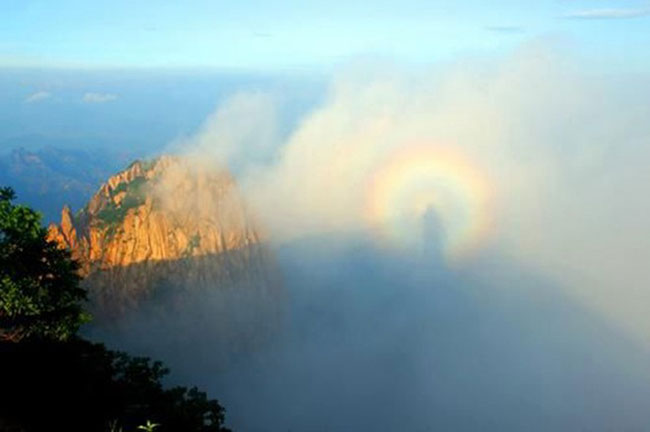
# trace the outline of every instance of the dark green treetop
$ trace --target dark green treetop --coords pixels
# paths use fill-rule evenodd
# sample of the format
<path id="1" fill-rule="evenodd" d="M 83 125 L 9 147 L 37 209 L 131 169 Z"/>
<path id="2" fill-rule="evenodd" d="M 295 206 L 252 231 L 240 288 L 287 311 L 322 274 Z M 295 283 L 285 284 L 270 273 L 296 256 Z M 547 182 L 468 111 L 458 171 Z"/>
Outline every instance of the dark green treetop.
<path id="1" fill-rule="evenodd" d="M 40 215 L 30 208 L 12 203 L 16 195 L 11 188 L 0 188 L 0 371 L 11 371 L 2 375 L 0 386 L 0 431 L 32 432 L 45 430 L 88 431 L 124 430 L 130 432 L 143 424 L 160 432 L 229 432 L 224 425 L 225 411 L 221 405 L 196 388 L 177 387 L 164 389 L 161 381 L 168 372 L 162 363 L 109 350 L 104 345 L 89 342 L 76 335 L 78 328 L 91 317 L 83 310 L 86 293 L 81 287 L 76 265 L 67 251 L 58 248 L 57 244 L 47 240 L 47 232 L 41 225 Z"/>
<path id="2" fill-rule="evenodd" d="M 47 240 L 47 231 L 41 224 L 40 214 L 25 206 L 14 204 L 15 195 L 12 189 L 4 187 L 0 189 L 0 341 L 19 341 L 25 338 L 45 338 L 59 340 L 65 340 L 73 336 L 81 324 L 89 320 L 89 315 L 82 309 L 82 303 L 86 298 L 86 292 L 81 288 L 76 264 L 65 250 L 59 249 L 56 243 Z"/>

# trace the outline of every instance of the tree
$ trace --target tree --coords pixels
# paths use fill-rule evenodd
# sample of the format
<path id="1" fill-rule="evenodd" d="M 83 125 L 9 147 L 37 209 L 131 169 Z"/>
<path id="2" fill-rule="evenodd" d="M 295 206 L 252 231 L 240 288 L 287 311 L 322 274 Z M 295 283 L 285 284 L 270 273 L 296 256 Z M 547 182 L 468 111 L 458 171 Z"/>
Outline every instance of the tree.
<path id="1" fill-rule="evenodd" d="M 13 204 L 15 194 L 11 188 L 3 187 L 0 191 L 0 341 L 11 341 L 16 342 L 29 337 L 65 340 L 74 335 L 82 323 L 89 321 L 89 315 L 83 310 L 82 303 L 86 298 L 86 292 L 81 288 L 76 264 L 65 250 L 59 249 L 56 243 L 47 240 L 47 230 L 42 227 L 40 214 L 26 206 Z"/>
<path id="2" fill-rule="evenodd" d="M 225 410 L 217 401 L 208 399 L 206 394 L 195 388 L 175 387 L 167 389 L 162 384 L 162 380 L 168 371 L 161 363 L 106 349 L 105 345 L 88 342 L 78 337 L 66 341 L 26 339 L 18 343 L 0 343 L 0 374 L 2 378 L 0 396 L 0 431 L 11 430 L 6 425 L 20 425 L 12 429 L 28 432 L 48 430 L 77 431 L 109 431 L 138 432 L 138 426 L 150 423 L 159 424 L 154 432 L 225 432 Z"/>
<path id="3" fill-rule="evenodd" d="M 9 187 L 0 190 L 0 431 L 32 432 L 45 430 L 88 431 L 122 430 L 126 432 L 136 431 L 141 425 L 157 432 L 226 432 L 224 407 L 196 388 L 175 387 L 170 389 L 163 388 L 162 379 L 168 371 L 161 363 L 109 350 L 103 344 L 91 343 L 76 335 L 80 325 L 89 320 L 89 316 L 83 309 L 86 293 L 80 286 L 77 266 L 67 251 L 59 249 L 56 243 L 48 241 L 38 213 L 25 206 L 12 204 L 16 194 Z"/>

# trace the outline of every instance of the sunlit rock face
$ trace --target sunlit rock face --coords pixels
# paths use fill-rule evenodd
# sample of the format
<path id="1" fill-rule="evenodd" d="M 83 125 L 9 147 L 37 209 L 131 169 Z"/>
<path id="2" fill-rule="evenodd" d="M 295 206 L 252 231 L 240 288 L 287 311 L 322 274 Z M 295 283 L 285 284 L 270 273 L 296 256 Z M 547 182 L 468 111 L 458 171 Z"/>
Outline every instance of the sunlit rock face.
<path id="1" fill-rule="evenodd" d="M 280 294 L 272 258 L 261 242 L 262 235 L 249 214 L 232 178 L 227 172 L 188 158 L 163 156 L 150 162 L 136 161 L 123 171 L 109 178 L 83 209 L 73 215 L 68 206 L 62 210 L 61 224 L 49 226 L 49 237 L 71 251 L 72 255 L 80 264 L 80 272 L 88 289 L 93 312 L 99 321 L 121 317 L 153 302 L 179 306 L 195 298 L 200 293 L 229 293 L 230 300 L 246 298 L 247 308 L 263 307 L 266 314 Z M 233 309 L 223 303 L 220 307 Z"/>

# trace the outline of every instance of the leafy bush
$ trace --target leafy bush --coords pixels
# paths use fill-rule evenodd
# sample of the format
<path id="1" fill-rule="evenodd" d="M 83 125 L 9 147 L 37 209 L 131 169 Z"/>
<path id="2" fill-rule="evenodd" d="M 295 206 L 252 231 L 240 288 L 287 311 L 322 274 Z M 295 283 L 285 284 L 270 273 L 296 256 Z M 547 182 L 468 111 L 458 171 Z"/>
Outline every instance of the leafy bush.
<path id="1" fill-rule="evenodd" d="M 15 193 L 9 188 L 0 188 L 0 372 L 0 431 L 31 432 L 48 430 L 75 431 L 135 431 L 138 426 L 160 424 L 156 431 L 211 432 L 224 431 L 224 407 L 196 388 L 177 387 L 164 390 L 161 380 L 168 372 L 162 363 L 109 350 L 102 345 L 89 342 L 75 336 L 79 326 L 89 318 L 82 306 L 87 294 L 79 286 L 78 268 L 67 252 L 59 249 L 56 244 L 46 240 L 46 231 L 40 224 L 40 215 L 27 207 L 11 204 Z"/>
<path id="2" fill-rule="evenodd" d="M 224 427 L 224 409 L 217 401 L 208 399 L 206 394 L 195 388 L 188 389 L 183 387 L 164 389 L 160 381 L 168 371 L 160 362 L 153 362 L 145 358 L 131 357 L 124 353 L 107 350 L 103 345 L 90 343 L 81 339 L 76 339 L 65 342 L 49 341 L 25 341 L 21 343 L 0 343 L 0 368 L 4 371 L 0 396 L 0 431 L 2 423 L 18 425 L 22 431 L 64 430 L 107 431 L 111 428 L 130 432 L 149 421 L 159 424 L 157 432 L 181 431 L 186 432 L 200 431 L 205 432 L 228 431 Z"/>
<path id="3" fill-rule="evenodd" d="M 71 260 L 68 252 L 60 249 L 55 243 L 46 241 L 46 231 L 41 225 L 40 214 L 25 206 L 13 204 L 14 194 L 10 188 L 0 188 L 0 340 L 17 341 L 30 337 L 41 338 L 68 339 L 77 331 L 80 325 L 89 320 L 89 315 L 83 311 L 81 304 L 86 298 L 86 292 L 79 285 L 80 279 L 77 275 L 77 264 Z"/>
<path id="4" fill-rule="evenodd" d="M 200 247 L 200 244 L 201 238 L 199 233 L 196 233 L 191 237 L 185 250 L 182 255 L 185 257 L 188 257 L 192 255 L 192 253 L 196 248 Z"/>

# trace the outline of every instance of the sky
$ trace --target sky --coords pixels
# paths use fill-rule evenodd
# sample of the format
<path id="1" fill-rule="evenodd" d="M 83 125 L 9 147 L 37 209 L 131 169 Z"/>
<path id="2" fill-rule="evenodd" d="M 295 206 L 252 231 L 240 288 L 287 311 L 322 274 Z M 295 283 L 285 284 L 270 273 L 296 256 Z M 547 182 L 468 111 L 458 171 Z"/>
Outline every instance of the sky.
<path id="1" fill-rule="evenodd" d="M 137 150 L 142 155 L 160 150 L 164 145 L 180 136 L 193 133 L 221 99 L 237 91 L 273 90 L 278 93 L 298 95 L 302 101 L 296 105 L 303 105 L 315 97 L 314 80 L 295 80 L 271 74 L 172 71 L 146 70 L 90 70 L 41 68 L 0 68 L 0 150 L 0 154 L 18 146 L 33 149 L 48 145 L 60 147 L 77 147 L 81 141 L 88 146 L 110 146 Z"/>
<path id="2" fill-rule="evenodd" d="M 507 51 L 523 41 L 539 37 L 558 38 L 575 47 L 577 52 L 594 61 L 598 67 L 638 71 L 650 68 L 650 56 L 646 47 L 650 45 L 650 3 L 646 0 L 548 0 L 533 2 L 506 0 L 487 2 L 472 0 L 453 2 L 412 0 L 400 1 L 333 1 L 327 0 L 269 2 L 257 1 L 235 2 L 199 0 L 184 2 L 143 0 L 136 2 L 120 0 L 94 1 L 65 0 L 59 1 L 5 0 L 0 3 L 0 67 L 110 68 L 224 68 L 266 70 L 307 69 L 329 67 L 357 55 L 388 56 L 415 63 L 447 60 L 456 56 Z"/>

